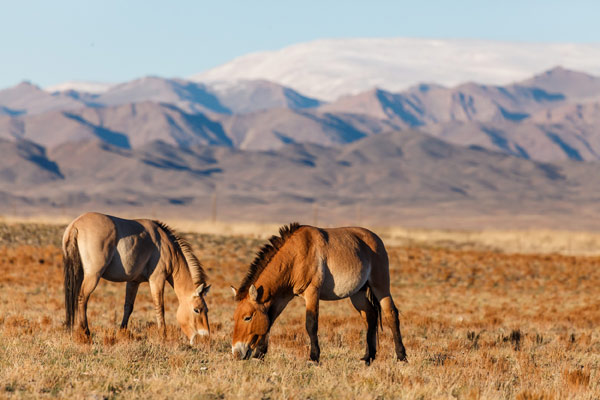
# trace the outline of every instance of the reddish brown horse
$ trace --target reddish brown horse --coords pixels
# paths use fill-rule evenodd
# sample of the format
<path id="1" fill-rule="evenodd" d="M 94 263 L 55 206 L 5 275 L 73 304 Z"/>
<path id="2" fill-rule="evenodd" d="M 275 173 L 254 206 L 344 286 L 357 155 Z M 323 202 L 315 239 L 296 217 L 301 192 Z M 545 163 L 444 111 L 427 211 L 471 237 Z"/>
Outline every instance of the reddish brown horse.
<path id="1" fill-rule="evenodd" d="M 317 332 L 318 326 L 319 300 L 338 300 L 349 297 L 367 324 L 366 355 L 362 358 L 368 366 L 375 357 L 377 341 L 377 328 L 382 312 L 385 322 L 392 330 L 397 358 L 406 362 L 406 354 L 400 331 L 398 312 L 391 297 L 388 258 L 383 242 L 377 235 L 363 228 L 354 227 L 323 229 L 294 223 L 280 228 L 280 237 L 273 236 L 257 255 L 239 289 L 233 288 L 238 305 L 235 311 L 232 350 L 234 357 L 245 360 L 252 356 L 260 358 L 267 352 L 269 331 L 275 320 L 294 296 L 302 296 L 306 303 L 306 328 L 311 340 L 310 360 L 318 362 L 320 355 Z"/>

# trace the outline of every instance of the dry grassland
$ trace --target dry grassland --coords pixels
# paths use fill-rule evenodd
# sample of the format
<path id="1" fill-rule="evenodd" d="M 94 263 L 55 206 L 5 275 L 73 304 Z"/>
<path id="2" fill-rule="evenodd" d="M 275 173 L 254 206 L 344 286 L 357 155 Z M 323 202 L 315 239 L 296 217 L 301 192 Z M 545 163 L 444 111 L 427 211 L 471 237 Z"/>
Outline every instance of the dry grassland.
<path id="1" fill-rule="evenodd" d="M 508 253 L 531 254 L 543 254 L 556 253 L 566 255 L 581 255 L 600 256 L 600 232 L 538 229 L 503 230 L 499 229 L 472 230 L 424 229 L 404 227 L 374 226 L 361 225 L 377 232 L 387 245 L 402 246 L 431 246 L 455 249 L 470 249 L 498 251 Z M 221 236 L 240 236 L 252 238 L 265 239 L 278 232 L 279 226 L 292 221 L 284 221 L 280 224 L 272 223 L 210 221 L 170 218 L 165 221 L 178 231 Z M 3 228 L 8 236 L 15 231 L 14 227 L 20 227 L 26 231 L 41 229 L 47 230 L 65 226 L 78 215 L 70 217 L 65 216 L 57 217 L 45 216 L 15 217 L 0 215 L 0 239 Z M 141 217 L 136 214 L 125 214 L 119 216 L 132 219 Z M 35 234 L 29 238 L 25 238 L 26 242 L 38 240 Z M 60 233 L 56 238 L 56 243 L 60 243 Z"/>
<path id="2" fill-rule="evenodd" d="M 511 255 L 483 249 L 454 248 L 390 241 L 392 293 L 401 312 L 401 323 L 409 364 L 395 362 L 391 334 L 386 330 L 381 333 L 377 360 L 369 368 L 359 361 L 364 349 L 364 326 L 349 302 L 322 302 L 319 335 L 322 349 L 320 366 L 307 362 L 309 341 L 305 332 L 302 300 L 294 300 L 272 329 L 269 352 L 264 361 L 234 362 L 229 352 L 234 304 L 228 285 L 239 283 L 261 240 L 248 238 L 202 234 L 186 234 L 207 269 L 213 288 L 207 299 L 212 331 L 211 340 L 190 347 L 175 322 L 176 299 L 171 289 L 167 290 L 168 339 L 161 342 L 155 329 L 153 309 L 147 284 L 141 286 L 128 332 L 118 332 L 126 286 L 102 281 L 90 299 L 89 316 L 93 337 L 92 344 L 77 344 L 64 330 L 61 253 L 59 247 L 61 228 L 38 225 L 0 225 L 0 397 L 139 398 L 274 398 L 539 399 L 591 399 L 600 397 L 600 295 L 600 257 L 555 255 Z"/>

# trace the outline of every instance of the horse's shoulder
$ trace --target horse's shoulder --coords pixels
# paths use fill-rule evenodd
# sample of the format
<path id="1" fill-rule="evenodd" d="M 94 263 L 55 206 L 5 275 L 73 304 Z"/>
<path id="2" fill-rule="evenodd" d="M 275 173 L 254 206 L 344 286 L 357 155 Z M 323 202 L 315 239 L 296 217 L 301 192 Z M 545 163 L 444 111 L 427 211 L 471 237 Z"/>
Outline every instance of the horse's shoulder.
<path id="1" fill-rule="evenodd" d="M 316 227 L 308 225 L 302 225 L 294 234 L 291 240 L 299 241 L 303 242 L 307 244 L 323 244 L 329 242 L 329 233 L 327 229 L 321 228 Z"/>

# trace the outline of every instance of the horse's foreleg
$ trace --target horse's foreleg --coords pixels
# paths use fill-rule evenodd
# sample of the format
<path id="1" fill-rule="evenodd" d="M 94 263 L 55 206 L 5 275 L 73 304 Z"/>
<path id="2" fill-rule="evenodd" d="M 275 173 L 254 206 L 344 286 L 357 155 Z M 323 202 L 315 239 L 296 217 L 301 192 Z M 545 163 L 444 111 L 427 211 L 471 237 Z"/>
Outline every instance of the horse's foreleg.
<path id="1" fill-rule="evenodd" d="M 157 279 L 149 281 L 149 284 L 155 308 L 156 315 L 158 328 L 160 334 L 162 338 L 166 338 L 166 328 L 164 316 L 164 288 L 165 280 Z"/>
<path id="2" fill-rule="evenodd" d="M 127 282 L 126 288 L 126 292 L 123 319 L 121 325 L 121 329 L 126 329 L 128 325 L 128 321 L 133 310 L 135 300 L 139 286 L 139 282 Z"/>
<path id="3" fill-rule="evenodd" d="M 389 326 L 392 331 L 395 345 L 395 349 L 397 356 L 398 360 L 403 361 L 407 361 L 405 348 L 403 344 L 400 329 L 400 325 L 398 311 L 392 299 L 391 294 L 379 299 L 386 324 Z"/>
<path id="4" fill-rule="evenodd" d="M 377 347 L 377 331 L 378 315 L 377 311 L 369 301 L 366 296 L 366 292 L 364 290 L 358 292 L 351 297 L 351 301 L 356 310 L 360 313 L 367 326 L 366 341 L 366 351 L 364 356 L 362 359 L 368 366 L 375 358 Z"/>
<path id="5" fill-rule="evenodd" d="M 100 275 L 87 275 L 89 276 L 84 276 L 78 298 L 78 329 L 82 332 L 87 336 L 89 336 L 90 332 L 87 319 L 87 304 L 90 296 L 96 287 L 100 279 Z"/>
<path id="6" fill-rule="evenodd" d="M 306 329 L 310 338 L 311 343 L 310 358 L 311 361 L 319 362 L 320 356 L 320 348 L 318 342 L 318 325 L 319 303 L 319 290 L 313 286 L 309 286 L 305 291 L 303 295 L 306 303 Z"/>

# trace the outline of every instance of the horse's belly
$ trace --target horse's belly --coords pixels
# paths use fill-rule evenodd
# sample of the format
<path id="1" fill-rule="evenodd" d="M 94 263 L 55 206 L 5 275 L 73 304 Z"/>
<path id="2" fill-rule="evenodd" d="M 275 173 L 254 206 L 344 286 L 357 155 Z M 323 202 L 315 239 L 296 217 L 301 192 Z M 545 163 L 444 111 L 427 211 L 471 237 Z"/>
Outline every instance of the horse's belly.
<path id="1" fill-rule="evenodd" d="M 144 276 L 144 269 L 148 261 L 150 254 L 139 252 L 126 251 L 117 247 L 117 251 L 111 262 L 103 272 L 102 277 L 107 280 L 118 282 L 137 280 L 145 280 L 148 278 Z"/>
<path id="2" fill-rule="evenodd" d="M 111 269 L 110 267 L 106 269 L 102 275 L 102 278 L 111 281 L 115 282 L 119 282 L 132 281 L 135 276 L 131 274 L 127 274 L 123 269 Z"/>
<path id="3" fill-rule="evenodd" d="M 139 276 L 135 268 L 125 267 L 122 263 L 113 261 L 108 266 L 103 272 L 102 277 L 107 280 L 117 282 L 131 281 Z"/>
<path id="4" fill-rule="evenodd" d="M 370 265 L 353 268 L 337 268 L 325 265 L 323 268 L 323 284 L 321 288 L 320 297 L 321 300 L 338 300 L 349 297 L 359 291 L 366 283 L 370 273 Z"/>

